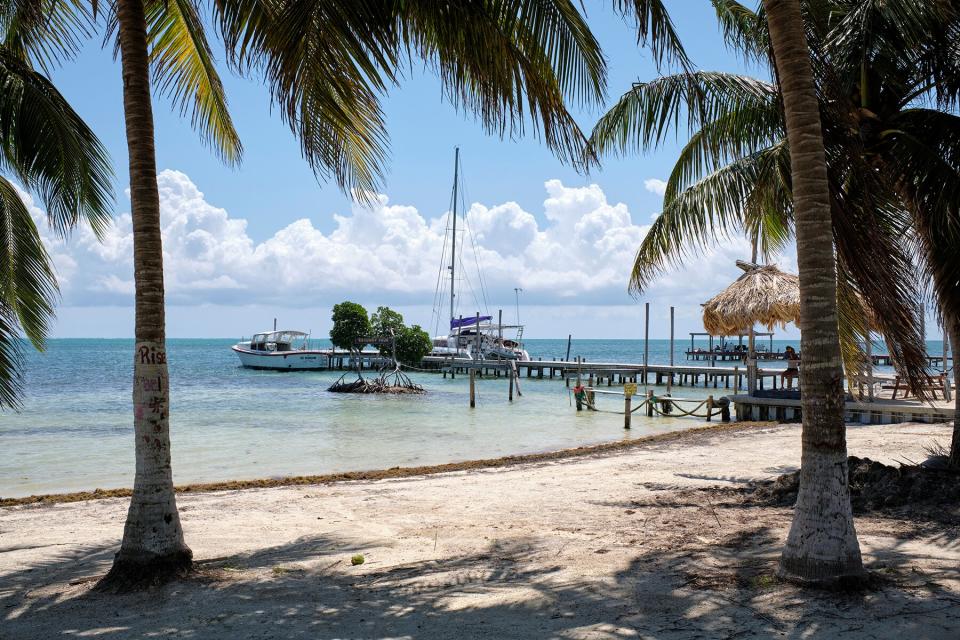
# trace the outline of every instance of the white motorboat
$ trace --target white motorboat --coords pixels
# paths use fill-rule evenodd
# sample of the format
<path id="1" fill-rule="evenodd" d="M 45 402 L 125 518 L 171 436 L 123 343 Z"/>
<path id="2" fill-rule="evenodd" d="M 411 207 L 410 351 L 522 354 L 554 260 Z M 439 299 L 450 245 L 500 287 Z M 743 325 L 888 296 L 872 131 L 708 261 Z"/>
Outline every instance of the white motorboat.
<path id="1" fill-rule="evenodd" d="M 275 330 L 256 334 L 247 342 L 242 341 L 232 346 L 232 350 L 237 354 L 243 367 L 256 369 L 283 370 L 316 370 L 329 368 L 329 356 L 326 351 L 309 348 L 309 334 L 300 331 L 288 330 Z"/>

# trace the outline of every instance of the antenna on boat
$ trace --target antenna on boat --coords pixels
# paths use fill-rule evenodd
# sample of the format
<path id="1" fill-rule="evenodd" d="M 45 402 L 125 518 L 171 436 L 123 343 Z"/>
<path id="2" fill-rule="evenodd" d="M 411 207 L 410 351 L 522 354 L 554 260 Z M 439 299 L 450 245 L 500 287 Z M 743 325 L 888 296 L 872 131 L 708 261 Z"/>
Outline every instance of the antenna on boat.
<path id="1" fill-rule="evenodd" d="M 455 147 L 455 168 L 453 190 L 452 223 L 452 237 L 450 271 L 450 285 L 451 289 L 450 302 L 450 313 L 449 317 L 452 322 L 455 311 L 455 271 L 456 249 L 456 233 L 459 169 L 459 147 Z"/>
<path id="2" fill-rule="evenodd" d="M 273 320 L 273 330 L 276 331 L 277 329 L 277 320 L 275 317 Z"/>

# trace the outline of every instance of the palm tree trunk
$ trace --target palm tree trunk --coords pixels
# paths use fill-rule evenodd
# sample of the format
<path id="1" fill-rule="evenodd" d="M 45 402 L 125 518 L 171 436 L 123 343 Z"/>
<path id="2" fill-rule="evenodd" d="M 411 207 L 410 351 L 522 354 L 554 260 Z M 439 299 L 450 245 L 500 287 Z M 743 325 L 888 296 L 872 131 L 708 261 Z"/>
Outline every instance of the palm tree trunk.
<path id="1" fill-rule="evenodd" d="M 791 529 L 781 559 L 779 573 L 784 578 L 811 584 L 831 584 L 863 576 L 862 561 L 853 521 L 849 493 L 845 436 L 843 378 L 836 299 L 837 285 L 831 222 L 830 197 L 818 103 L 798 0 L 763 0 L 781 87 L 791 159 L 801 300 L 800 326 L 803 363 L 801 368 L 803 425 L 800 488 Z"/>
<path id="2" fill-rule="evenodd" d="M 169 380 L 165 347 L 164 285 L 159 203 L 145 18 L 142 0 L 119 0 L 117 7 L 118 28 L 122 66 L 124 109 L 129 159 L 129 171 L 134 250 L 136 316 L 133 391 L 136 467 L 133 492 L 120 549 L 110 572 L 102 584 L 110 588 L 152 583 L 190 570 L 193 554 L 185 543 L 177 509 L 172 477 L 169 428 Z"/>

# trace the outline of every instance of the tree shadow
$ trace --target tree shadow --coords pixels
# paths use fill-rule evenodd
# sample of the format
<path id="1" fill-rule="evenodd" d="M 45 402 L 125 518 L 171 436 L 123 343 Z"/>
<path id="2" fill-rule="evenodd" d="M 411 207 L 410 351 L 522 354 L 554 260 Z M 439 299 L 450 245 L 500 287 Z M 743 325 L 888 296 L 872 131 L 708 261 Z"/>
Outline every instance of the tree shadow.
<path id="1" fill-rule="evenodd" d="M 351 567 L 349 555 L 369 545 L 328 536 L 308 536 L 277 547 L 200 561 L 192 578 L 135 594 L 113 595 L 91 592 L 88 583 L 108 568 L 114 547 L 87 548 L 51 555 L 49 560 L 3 576 L 0 598 L 4 639 L 51 638 L 65 634 L 127 639 L 144 637 L 225 638 L 628 638 L 832 637 L 841 633 L 886 636 L 909 634 L 918 638 L 953 638 L 960 615 L 960 601 L 948 591 L 900 581 L 916 559 L 908 547 L 895 543 L 875 554 L 889 576 L 887 586 L 872 592 L 841 594 L 804 590 L 778 581 L 773 575 L 783 540 L 783 529 L 753 524 L 732 530 L 713 541 L 628 549 L 615 557 L 561 556 L 544 537 L 514 537 L 491 541 L 485 548 L 439 558 L 411 560 L 383 568 L 373 562 Z M 943 567 L 943 577 L 956 571 Z"/>

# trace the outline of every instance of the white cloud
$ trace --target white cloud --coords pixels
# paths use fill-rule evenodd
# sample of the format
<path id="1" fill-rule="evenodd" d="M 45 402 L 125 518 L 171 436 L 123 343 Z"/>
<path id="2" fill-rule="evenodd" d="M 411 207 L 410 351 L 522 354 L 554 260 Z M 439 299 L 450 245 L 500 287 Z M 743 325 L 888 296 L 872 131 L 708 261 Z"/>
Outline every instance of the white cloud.
<path id="1" fill-rule="evenodd" d="M 663 196 L 666 190 L 667 182 L 656 178 L 651 178 L 644 181 L 644 185 L 647 191 Z"/>
<path id="2" fill-rule="evenodd" d="M 298 219 L 258 244 L 247 233 L 247 223 L 209 202 L 186 174 L 168 169 L 159 175 L 167 300 L 172 305 L 188 307 L 205 304 L 232 306 L 256 304 L 290 307 L 320 307 L 348 297 L 370 304 L 429 305 L 435 290 L 445 236 L 446 214 L 428 217 L 410 205 L 392 204 L 382 194 L 369 206 L 355 205 L 348 214 L 334 215 L 334 230 L 324 234 L 307 218 Z M 511 304 L 514 286 L 524 289 L 524 305 L 630 305 L 626 286 L 634 255 L 649 226 L 635 223 L 625 203 L 610 204 L 600 186 L 566 187 L 558 180 L 548 180 L 541 218 L 512 202 L 493 205 L 474 203 L 465 215 L 478 249 L 478 256 L 491 304 Z M 133 291 L 131 215 L 122 214 L 100 243 L 89 230 L 79 229 L 68 243 L 47 235 L 46 239 L 58 270 L 65 306 L 130 305 Z M 733 240 L 688 261 L 688 268 L 661 278 L 651 289 L 649 296 L 695 307 L 739 275 L 733 260 L 750 255 L 746 241 Z M 472 252 L 463 251 L 466 275 L 476 285 Z M 465 314 L 476 310 L 471 294 L 462 293 Z M 467 249 L 472 245 L 469 234 L 461 234 Z M 43 213 L 33 206 L 38 222 Z"/>

